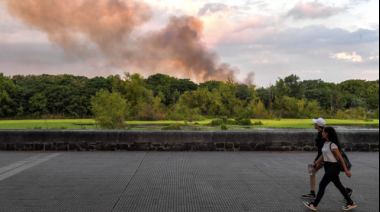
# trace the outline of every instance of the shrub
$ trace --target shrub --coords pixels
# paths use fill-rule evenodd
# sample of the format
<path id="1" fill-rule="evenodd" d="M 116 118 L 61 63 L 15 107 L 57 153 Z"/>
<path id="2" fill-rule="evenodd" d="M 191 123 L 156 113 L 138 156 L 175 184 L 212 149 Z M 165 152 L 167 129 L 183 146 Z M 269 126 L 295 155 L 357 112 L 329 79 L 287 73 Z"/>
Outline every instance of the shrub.
<path id="1" fill-rule="evenodd" d="M 59 129 L 64 130 L 68 128 L 64 126 L 63 127 L 62 125 Z"/>
<path id="2" fill-rule="evenodd" d="M 243 125 L 245 126 L 252 125 L 252 123 L 250 119 L 246 119 L 242 117 L 239 117 L 235 119 L 235 125 Z"/>
<path id="3" fill-rule="evenodd" d="M 254 122 L 253 125 L 257 125 L 260 126 L 264 125 L 262 121 L 258 121 L 260 122 Z"/>
<path id="4" fill-rule="evenodd" d="M 228 130 L 228 127 L 226 125 L 222 125 L 221 128 L 221 130 L 226 131 Z"/>
<path id="5" fill-rule="evenodd" d="M 176 124 L 174 125 L 170 125 L 163 128 L 160 130 L 181 130 L 181 129 L 180 125 Z"/>
<path id="6" fill-rule="evenodd" d="M 214 120 L 212 120 L 211 125 L 212 126 L 220 126 L 224 124 L 223 121 L 224 120 L 218 119 Z"/>
<path id="7" fill-rule="evenodd" d="M 367 118 L 367 114 L 364 108 L 360 107 L 358 108 L 354 108 L 349 110 L 349 115 L 350 113 L 351 118 L 358 120 L 363 120 Z"/>
<path id="8" fill-rule="evenodd" d="M 207 119 L 203 116 L 198 114 L 194 116 L 193 117 L 193 121 L 203 121 Z"/>
<path id="9" fill-rule="evenodd" d="M 336 115 L 337 119 L 341 119 L 345 120 L 350 119 L 350 116 L 348 114 L 341 110 L 338 110 L 337 115 L 337 117 Z"/>
<path id="10" fill-rule="evenodd" d="M 129 105 L 126 100 L 122 98 L 120 93 L 115 92 L 113 93 L 109 93 L 108 90 L 101 90 L 100 92 L 96 93 L 96 95 L 91 98 L 92 111 L 95 116 L 97 121 L 101 127 L 101 128 L 106 129 L 125 129 L 125 119 L 129 113 Z"/>
<path id="11" fill-rule="evenodd" d="M 42 126 L 35 126 L 34 129 L 42 129 Z"/>
<path id="12" fill-rule="evenodd" d="M 224 124 L 228 123 L 228 117 L 224 116 L 219 119 L 223 119 L 222 120 Z"/>

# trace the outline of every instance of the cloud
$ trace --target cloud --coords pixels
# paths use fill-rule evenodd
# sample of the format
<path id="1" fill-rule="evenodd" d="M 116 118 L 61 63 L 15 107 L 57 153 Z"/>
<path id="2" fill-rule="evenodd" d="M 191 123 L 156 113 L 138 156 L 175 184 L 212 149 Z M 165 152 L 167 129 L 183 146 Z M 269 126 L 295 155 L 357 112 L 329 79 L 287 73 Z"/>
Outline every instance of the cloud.
<path id="1" fill-rule="evenodd" d="M 318 0 L 313 1 L 315 2 L 308 2 L 304 4 L 303 3 L 302 1 L 298 2 L 293 9 L 292 9 L 288 12 L 287 16 L 292 17 L 295 19 L 325 19 L 340 13 L 346 12 L 347 8 L 343 7 L 336 7 L 326 6 L 318 1 Z"/>
<path id="2" fill-rule="evenodd" d="M 354 62 L 363 62 L 363 60 L 362 56 L 356 54 L 358 53 L 354 52 L 351 54 L 344 52 L 341 53 L 333 54 L 332 53 L 331 58 L 336 59 L 346 60 L 350 60 Z"/>
<path id="3" fill-rule="evenodd" d="M 250 8 L 252 7 L 256 7 L 260 9 L 266 9 L 269 5 L 266 1 L 260 0 L 247 0 L 245 3 L 245 7 L 244 5 L 243 9 L 248 10 L 252 9 Z"/>
<path id="4" fill-rule="evenodd" d="M 224 4 L 220 3 L 207 3 L 201 8 L 200 9 L 198 13 L 198 16 L 203 16 L 209 13 L 215 13 L 221 11 L 228 11 L 232 9 L 228 6 Z"/>
<path id="5" fill-rule="evenodd" d="M 366 3 L 368 3 L 372 0 L 350 0 L 350 2 L 349 3 L 353 5 L 361 4 Z"/>

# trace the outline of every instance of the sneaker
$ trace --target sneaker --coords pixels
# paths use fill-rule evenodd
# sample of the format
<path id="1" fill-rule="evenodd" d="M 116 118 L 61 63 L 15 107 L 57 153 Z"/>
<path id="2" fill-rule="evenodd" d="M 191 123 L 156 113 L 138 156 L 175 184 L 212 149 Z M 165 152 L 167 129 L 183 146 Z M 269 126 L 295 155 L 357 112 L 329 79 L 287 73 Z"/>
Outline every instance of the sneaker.
<path id="1" fill-rule="evenodd" d="M 305 202 L 304 201 L 304 205 L 308 208 L 313 211 L 317 211 L 317 209 L 314 205 L 313 203 Z"/>
<path id="2" fill-rule="evenodd" d="M 345 211 L 347 211 L 357 208 L 357 205 L 355 203 L 351 204 L 348 203 L 347 205 L 342 207 L 341 209 Z"/>
<path id="3" fill-rule="evenodd" d="M 316 199 L 316 195 L 312 193 L 310 193 L 306 195 L 302 195 L 302 198 L 305 199 L 312 200 Z"/>

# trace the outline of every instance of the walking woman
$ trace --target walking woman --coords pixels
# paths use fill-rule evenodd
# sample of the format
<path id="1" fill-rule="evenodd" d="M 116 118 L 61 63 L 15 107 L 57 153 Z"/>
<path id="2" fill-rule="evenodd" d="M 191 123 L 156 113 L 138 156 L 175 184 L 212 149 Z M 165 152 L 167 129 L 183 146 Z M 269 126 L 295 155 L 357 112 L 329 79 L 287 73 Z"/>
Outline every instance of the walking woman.
<path id="1" fill-rule="evenodd" d="M 314 202 L 304 202 L 304 205 L 313 211 L 317 211 L 317 208 L 323 197 L 325 193 L 326 187 L 332 182 L 340 191 L 347 201 L 347 204 L 340 209 L 347 211 L 351 210 L 357 207 L 357 206 L 352 200 L 344 186 L 342 184 L 339 177 L 340 172 L 340 165 L 336 159 L 339 159 L 344 168 L 345 172 L 348 177 L 352 177 L 352 174 L 348 170 L 346 166 L 343 158 L 340 153 L 341 145 L 337 134 L 334 128 L 330 127 L 325 127 L 323 134 L 323 138 L 327 139 L 322 151 L 323 154 L 320 158 L 313 166 L 313 168 L 316 164 L 320 164 L 324 160 L 325 168 L 326 172 L 320 184 L 318 194 Z"/>

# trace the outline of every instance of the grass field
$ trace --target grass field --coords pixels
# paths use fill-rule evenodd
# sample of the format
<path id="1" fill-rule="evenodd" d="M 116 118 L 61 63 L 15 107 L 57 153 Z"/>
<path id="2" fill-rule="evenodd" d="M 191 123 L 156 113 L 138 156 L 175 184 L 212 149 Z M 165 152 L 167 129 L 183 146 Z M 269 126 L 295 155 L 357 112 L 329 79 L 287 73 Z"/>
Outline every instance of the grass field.
<path id="1" fill-rule="evenodd" d="M 69 129 L 97 129 L 97 127 L 94 120 L 90 119 L 72 119 L 60 120 L 54 119 L 56 120 L 12 120 L 0 121 L 0 129 Z M 280 121 L 272 120 L 252 120 L 252 122 L 256 122 L 260 121 L 265 125 L 257 126 L 249 126 L 252 128 L 282 128 L 305 129 L 312 129 L 314 128 L 311 120 L 307 119 L 284 119 Z M 181 125 L 185 125 L 185 121 L 131 121 L 126 124 L 132 127 L 131 129 L 147 130 L 152 129 L 160 129 L 164 125 L 177 124 Z M 325 121 L 330 125 L 370 125 L 374 127 L 379 126 L 379 120 L 375 120 L 372 122 L 367 122 L 355 120 L 342 120 L 330 119 Z M 206 121 L 197 122 L 199 127 L 204 127 L 204 130 L 210 130 L 209 125 L 212 120 L 204 120 Z M 248 127 L 246 126 L 228 126 L 231 127 Z M 187 123 L 191 125 L 195 123 Z"/>

